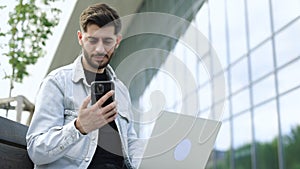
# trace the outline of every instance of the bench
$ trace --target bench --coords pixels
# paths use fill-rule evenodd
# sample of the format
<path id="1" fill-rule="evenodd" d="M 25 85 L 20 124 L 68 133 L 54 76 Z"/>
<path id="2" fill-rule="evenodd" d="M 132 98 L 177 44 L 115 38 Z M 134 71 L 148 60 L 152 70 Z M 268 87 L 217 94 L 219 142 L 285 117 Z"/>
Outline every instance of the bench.
<path id="1" fill-rule="evenodd" d="M 35 168 L 27 153 L 26 146 L 26 142 L 25 138 L 27 130 L 28 130 L 28 126 L 23 125 L 14 121 L 1 117 L 0 118 L 0 168 L 3 169 L 31 169 Z"/>

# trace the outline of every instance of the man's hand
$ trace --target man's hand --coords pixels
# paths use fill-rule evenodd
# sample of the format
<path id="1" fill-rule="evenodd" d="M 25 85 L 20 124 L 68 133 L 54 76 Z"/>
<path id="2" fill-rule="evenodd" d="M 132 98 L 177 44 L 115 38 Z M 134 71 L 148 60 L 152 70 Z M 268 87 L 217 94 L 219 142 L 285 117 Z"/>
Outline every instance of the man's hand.
<path id="1" fill-rule="evenodd" d="M 102 107 L 103 103 L 110 97 L 114 95 L 114 91 L 110 91 L 98 100 L 95 104 L 90 107 L 87 107 L 91 99 L 90 95 L 84 100 L 82 104 L 78 114 L 78 118 L 76 119 L 75 126 L 82 134 L 86 134 L 96 129 L 98 129 L 110 122 L 112 122 L 117 116 L 116 103 L 115 101 L 104 107 Z"/>

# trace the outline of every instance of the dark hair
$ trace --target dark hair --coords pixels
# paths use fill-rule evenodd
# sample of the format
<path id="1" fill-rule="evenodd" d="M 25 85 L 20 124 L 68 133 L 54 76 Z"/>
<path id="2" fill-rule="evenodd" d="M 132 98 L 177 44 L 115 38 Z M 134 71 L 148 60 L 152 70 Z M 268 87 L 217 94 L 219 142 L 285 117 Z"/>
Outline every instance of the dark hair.
<path id="1" fill-rule="evenodd" d="M 117 12 L 113 9 L 107 5 L 102 3 L 98 3 L 90 6 L 83 11 L 80 16 L 80 27 L 82 31 L 86 32 L 87 30 L 87 26 L 91 24 L 95 24 L 100 27 L 107 26 L 113 24 L 113 25 L 115 28 L 115 34 L 119 33 L 121 29 L 121 23 L 120 18 Z"/>

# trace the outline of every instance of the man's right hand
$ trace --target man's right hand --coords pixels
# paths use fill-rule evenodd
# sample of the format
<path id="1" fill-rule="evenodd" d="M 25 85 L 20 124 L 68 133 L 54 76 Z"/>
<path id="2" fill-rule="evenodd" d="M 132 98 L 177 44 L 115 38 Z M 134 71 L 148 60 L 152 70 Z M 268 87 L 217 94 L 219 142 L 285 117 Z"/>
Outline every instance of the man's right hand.
<path id="1" fill-rule="evenodd" d="M 89 96 L 84 100 L 79 111 L 78 116 L 75 122 L 75 126 L 82 134 L 86 134 L 92 131 L 100 128 L 112 121 L 117 117 L 117 110 L 116 101 L 115 101 L 104 107 L 102 107 L 102 106 L 106 100 L 114 94 L 114 91 L 111 91 L 107 93 L 102 97 L 93 105 L 89 107 L 87 107 L 91 100 L 91 97 Z"/>

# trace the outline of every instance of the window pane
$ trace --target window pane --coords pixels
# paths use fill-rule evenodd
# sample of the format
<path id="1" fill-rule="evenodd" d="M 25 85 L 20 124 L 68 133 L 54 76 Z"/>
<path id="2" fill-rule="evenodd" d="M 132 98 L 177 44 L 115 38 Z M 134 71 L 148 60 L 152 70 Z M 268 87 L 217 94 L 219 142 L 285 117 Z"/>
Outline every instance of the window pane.
<path id="1" fill-rule="evenodd" d="M 253 93 L 254 105 L 258 104 L 264 101 L 273 97 L 275 97 L 275 86 L 274 75 L 272 75 L 264 79 L 258 83 L 254 85 L 253 86 Z"/>
<path id="2" fill-rule="evenodd" d="M 288 134 L 291 130 L 292 127 L 295 127 L 300 125 L 300 119 L 299 121 L 300 114 L 299 112 L 300 108 L 299 99 L 300 93 L 300 89 L 298 89 L 281 97 L 280 98 L 281 121 L 282 133 L 284 134 Z"/>
<path id="3" fill-rule="evenodd" d="M 219 73 L 221 74 L 216 75 L 212 80 L 213 86 L 212 86 L 214 90 L 213 93 L 214 96 L 213 100 L 214 98 L 214 103 L 217 103 L 225 99 L 226 99 L 227 86 L 226 88 L 227 84 L 228 85 L 226 80 L 225 73 L 221 72 Z"/>
<path id="4" fill-rule="evenodd" d="M 198 116 L 198 117 L 206 119 L 209 119 L 211 115 L 211 109 L 204 109 L 206 110 L 201 110 L 199 115 Z"/>
<path id="5" fill-rule="evenodd" d="M 216 168 L 220 169 L 224 169 L 229 168 L 230 153 L 230 141 L 231 143 L 230 136 L 230 126 L 228 121 L 224 122 L 223 123 L 220 130 L 216 140 L 215 149 L 217 151 L 218 155 L 218 157 L 216 161 L 218 167 Z M 212 168 L 211 166 L 210 168 Z"/>
<path id="6" fill-rule="evenodd" d="M 228 71 L 226 71 L 224 72 L 225 84 L 225 95 L 227 99 L 228 97 L 231 93 L 229 93 L 229 86 L 228 79 L 229 81 L 228 76 Z"/>
<path id="7" fill-rule="evenodd" d="M 286 67 L 278 72 L 279 90 L 280 94 L 281 93 L 288 90 L 292 88 L 300 85 L 300 78 L 298 78 L 299 76 L 300 64 L 300 60 L 299 60 Z"/>
<path id="8" fill-rule="evenodd" d="M 300 89 L 297 90 L 292 92 L 280 98 L 281 121 L 282 133 L 285 139 L 286 139 L 290 140 L 284 144 L 284 148 L 285 153 L 284 153 L 286 161 L 285 160 L 286 168 L 296 168 L 300 165 L 299 160 L 299 158 L 294 158 L 300 154 L 300 149 L 299 145 L 300 141 L 300 124 L 299 115 L 300 105 L 299 103 Z"/>
<path id="9" fill-rule="evenodd" d="M 257 141 L 262 143 L 265 142 L 271 142 L 278 134 L 278 127 L 276 106 L 275 101 L 273 101 L 256 108 L 254 110 L 254 114 L 255 132 L 255 136 Z"/>
<path id="10" fill-rule="evenodd" d="M 251 48 L 257 45 L 267 38 L 271 35 L 270 22 L 269 9 L 269 5 L 268 0 L 249 0 L 247 1 L 248 7 L 249 24 L 250 42 L 250 46 Z"/>
<path id="11" fill-rule="evenodd" d="M 273 71 L 274 67 L 273 62 L 273 58 L 271 42 L 269 40 L 268 42 L 261 46 L 257 49 L 251 53 L 251 64 L 252 70 L 251 68 L 252 74 L 252 80 L 254 81 L 272 71 Z"/>
<path id="12" fill-rule="evenodd" d="M 212 46 L 213 46 L 223 67 L 227 67 L 226 47 L 226 39 L 225 24 L 225 20 L 224 1 L 214 0 L 210 0 L 209 3 L 210 11 L 210 15 L 211 23 L 210 21 L 211 26 Z"/>
<path id="13" fill-rule="evenodd" d="M 286 63 L 292 59 L 300 55 L 299 39 L 300 35 L 300 20 L 299 20 L 292 25 L 276 36 L 275 37 L 276 47 L 277 65 L 280 66 Z"/>
<path id="14" fill-rule="evenodd" d="M 203 86 L 204 87 L 199 89 L 201 90 L 198 90 L 198 91 L 200 98 L 200 106 L 201 110 L 209 108 L 211 106 L 212 106 L 211 102 L 212 104 L 211 89 L 211 85 L 209 82 L 207 85 Z"/>
<path id="15" fill-rule="evenodd" d="M 249 94 L 249 89 L 247 89 L 233 96 L 232 99 L 233 114 L 236 114 L 240 112 L 249 108 L 250 107 Z"/>
<path id="16" fill-rule="evenodd" d="M 197 70 L 197 81 L 198 81 L 197 83 L 199 86 L 205 84 L 203 83 L 207 83 L 210 78 L 210 75 L 205 64 L 203 64 L 205 63 L 201 61 L 198 65 Z"/>
<path id="17" fill-rule="evenodd" d="M 226 151 L 230 149 L 230 128 L 228 120 L 227 122 L 223 122 L 223 123 L 218 134 L 216 141 L 215 148 L 218 150 L 222 151 Z"/>
<path id="18" fill-rule="evenodd" d="M 208 30 L 209 30 L 208 27 L 208 6 L 206 2 L 205 2 L 199 11 L 196 16 L 195 21 L 196 26 L 200 31 L 202 33 L 208 38 L 208 33 L 209 35 Z"/>
<path id="19" fill-rule="evenodd" d="M 230 38 L 229 36 L 230 43 L 229 41 L 230 47 L 230 54 L 231 60 L 230 58 L 231 63 L 235 61 L 239 58 L 246 53 L 247 48 L 246 47 L 246 43 L 245 24 L 245 20 L 244 1 L 238 0 L 228 0 L 228 5 L 227 7 L 228 15 L 229 34 Z"/>
<path id="20" fill-rule="evenodd" d="M 278 155 L 277 144 L 278 128 L 278 124 L 277 120 L 278 120 L 275 101 L 269 103 L 254 109 L 254 113 L 255 133 L 255 137 L 257 141 L 256 143 L 257 153 L 257 168 L 266 168 L 265 165 L 268 168 L 278 168 Z"/>
<path id="21" fill-rule="evenodd" d="M 298 0 L 272 0 L 273 9 L 274 21 L 275 30 L 278 30 L 290 21 L 300 15 L 300 1 Z"/>
<path id="22" fill-rule="evenodd" d="M 230 116 L 229 112 L 230 114 L 229 109 L 229 100 L 226 100 L 224 104 L 223 118 L 225 120 L 227 120 Z"/>
<path id="23" fill-rule="evenodd" d="M 236 167 L 237 168 L 251 168 L 251 121 L 250 113 L 248 112 L 247 112 L 233 119 L 234 137 L 235 161 Z"/>
<path id="24" fill-rule="evenodd" d="M 248 85 L 248 80 L 249 82 L 248 75 L 248 68 L 247 59 L 245 58 L 239 62 L 231 68 L 231 82 L 232 92 L 234 92 L 238 90 L 247 85 Z"/>
<path id="25" fill-rule="evenodd" d="M 235 116 L 233 120 L 234 136 L 234 147 L 235 149 L 243 146 L 247 144 L 250 144 L 252 139 L 251 134 L 251 119 L 250 112 L 246 112 L 236 117 Z"/>

